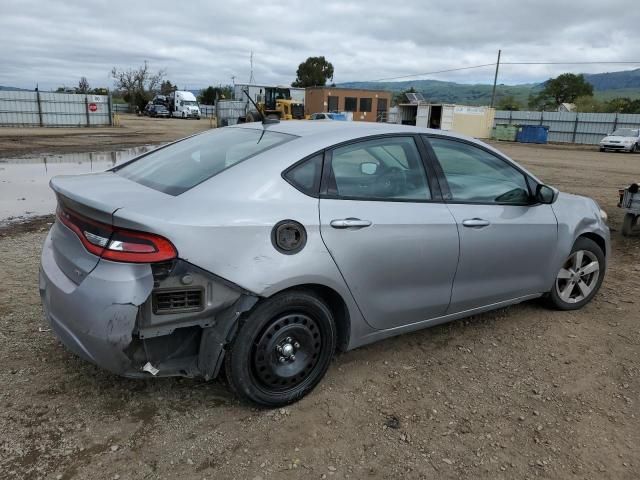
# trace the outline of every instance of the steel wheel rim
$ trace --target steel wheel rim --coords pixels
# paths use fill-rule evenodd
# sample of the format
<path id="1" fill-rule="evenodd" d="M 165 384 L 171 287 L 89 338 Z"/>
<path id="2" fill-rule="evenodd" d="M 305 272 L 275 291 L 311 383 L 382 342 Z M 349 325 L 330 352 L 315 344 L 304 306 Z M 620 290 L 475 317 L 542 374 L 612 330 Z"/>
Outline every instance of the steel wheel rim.
<path id="1" fill-rule="evenodd" d="M 577 303 L 582 301 L 590 295 L 594 290 L 598 282 L 600 270 L 600 265 L 596 256 L 593 252 L 586 250 L 579 250 L 572 253 L 558 273 L 555 286 L 556 292 L 562 301 L 569 303 Z"/>
<path id="2" fill-rule="evenodd" d="M 269 392 L 285 393 L 296 388 L 306 381 L 314 370 L 320 360 L 323 343 L 322 333 L 318 324 L 311 316 L 300 313 L 289 313 L 277 317 L 259 334 L 254 343 L 251 354 L 251 364 L 253 376 L 261 388 Z"/>

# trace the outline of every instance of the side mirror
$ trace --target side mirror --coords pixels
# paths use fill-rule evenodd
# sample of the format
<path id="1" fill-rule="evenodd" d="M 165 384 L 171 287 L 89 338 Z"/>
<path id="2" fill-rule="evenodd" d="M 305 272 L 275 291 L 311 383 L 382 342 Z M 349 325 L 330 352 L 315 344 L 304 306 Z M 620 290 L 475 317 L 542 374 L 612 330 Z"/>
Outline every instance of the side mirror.
<path id="1" fill-rule="evenodd" d="M 361 164 L 360 165 L 360 170 L 363 175 L 374 175 L 377 171 L 378 166 L 376 163 L 370 162 L 366 162 Z"/>
<path id="2" fill-rule="evenodd" d="M 554 203 L 557 198 L 558 194 L 557 190 L 553 189 L 553 188 L 543 184 L 538 184 L 536 188 L 535 198 L 539 203 L 546 204 L 550 204 Z"/>

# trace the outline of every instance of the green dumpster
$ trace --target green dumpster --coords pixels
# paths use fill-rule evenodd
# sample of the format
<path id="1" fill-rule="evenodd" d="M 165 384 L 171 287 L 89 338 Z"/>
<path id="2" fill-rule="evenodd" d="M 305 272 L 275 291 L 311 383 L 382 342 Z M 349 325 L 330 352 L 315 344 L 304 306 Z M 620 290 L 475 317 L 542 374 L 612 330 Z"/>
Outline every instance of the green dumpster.
<path id="1" fill-rule="evenodd" d="M 515 142 L 518 129 L 518 125 L 498 124 L 493 129 L 492 134 L 492 138 L 496 140 L 506 141 L 510 141 Z"/>

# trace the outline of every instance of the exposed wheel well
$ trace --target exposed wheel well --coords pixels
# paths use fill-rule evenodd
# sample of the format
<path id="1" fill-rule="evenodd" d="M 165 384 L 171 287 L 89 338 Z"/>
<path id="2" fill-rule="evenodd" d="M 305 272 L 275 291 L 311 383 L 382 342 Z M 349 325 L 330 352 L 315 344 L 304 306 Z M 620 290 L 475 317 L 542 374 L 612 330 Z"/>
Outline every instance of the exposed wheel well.
<path id="1" fill-rule="evenodd" d="M 604 238 L 599 235 L 594 233 L 589 232 L 581 235 L 578 238 L 584 237 L 589 239 L 595 242 L 600 248 L 605 256 L 606 258 L 606 243 Z"/>
<path id="2" fill-rule="evenodd" d="M 349 343 L 350 333 L 350 318 L 348 309 L 341 295 L 330 287 L 318 284 L 301 284 L 276 293 L 278 294 L 295 290 L 311 292 L 321 298 L 331 310 L 335 319 L 338 338 L 337 339 L 337 349 L 340 351 L 345 351 Z"/>

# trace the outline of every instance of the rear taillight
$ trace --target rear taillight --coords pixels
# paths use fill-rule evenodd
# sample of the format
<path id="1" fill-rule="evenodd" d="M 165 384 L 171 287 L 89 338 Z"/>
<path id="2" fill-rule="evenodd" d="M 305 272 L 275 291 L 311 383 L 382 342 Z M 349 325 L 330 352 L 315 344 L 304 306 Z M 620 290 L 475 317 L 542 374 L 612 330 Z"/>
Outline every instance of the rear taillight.
<path id="1" fill-rule="evenodd" d="M 110 226 L 85 217 L 69 210 L 58 207 L 57 212 L 58 219 L 75 233 L 89 252 L 108 260 L 132 263 L 150 263 L 166 261 L 177 257 L 177 251 L 170 241 L 161 236 L 154 234 Z"/>

